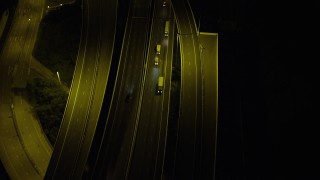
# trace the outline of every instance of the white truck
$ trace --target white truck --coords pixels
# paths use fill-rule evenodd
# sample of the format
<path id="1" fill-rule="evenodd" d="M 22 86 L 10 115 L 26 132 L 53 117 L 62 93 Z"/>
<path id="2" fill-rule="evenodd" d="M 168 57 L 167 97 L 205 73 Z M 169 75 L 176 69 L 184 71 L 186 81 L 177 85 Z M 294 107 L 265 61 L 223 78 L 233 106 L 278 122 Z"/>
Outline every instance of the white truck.
<path id="1" fill-rule="evenodd" d="M 160 94 L 164 93 L 163 92 L 164 79 L 161 75 L 158 79 L 157 89 L 157 93 Z"/>
<path id="2" fill-rule="evenodd" d="M 169 28 L 170 22 L 168 21 L 166 21 L 165 24 L 164 36 L 167 37 L 169 34 Z"/>
<path id="3" fill-rule="evenodd" d="M 161 45 L 159 44 L 157 44 L 156 47 L 156 54 L 160 54 L 161 49 Z"/>
<path id="4" fill-rule="evenodd" d="M 159 64 L 159 59 L 156 55 L 155 60 L 155 62 L 154 62 L 156 66 Z"/>

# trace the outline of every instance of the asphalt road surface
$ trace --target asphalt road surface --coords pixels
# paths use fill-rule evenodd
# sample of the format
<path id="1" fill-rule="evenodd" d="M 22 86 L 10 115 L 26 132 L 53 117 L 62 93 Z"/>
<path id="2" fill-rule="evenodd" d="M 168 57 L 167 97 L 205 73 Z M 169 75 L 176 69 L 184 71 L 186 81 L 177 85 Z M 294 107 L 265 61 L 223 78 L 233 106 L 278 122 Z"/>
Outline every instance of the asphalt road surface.
<path id="1" fill-rule="evenodd" d="M 117 1 L 105 1 L 101 0 L 89 1 L 84 0 L 82 34 L 77 61 L 75 69 L 74 76 L 61 127 L 52 157 L 45 178 L 48 179 L 62 179 L 71 178 L 80 179 L 86 163 L 95 130 L 100 112 L 106 86 L 107 82 L 112 55 L 113 45 L 115 33 Z"/>
<path id="2" fill-rule="evenodd" d="M 132 154 L 132 158 L 130 168 L 129 179 L 161 179 L 163 167 L 164 155 L 169 107 L 169 100 L 171 79 L 172 59 L 173 42 L 174 40 L 173 35 L 174 19 L 170 16 L 173 16 L 171 6 L 168 1 L 164 7 L 163 5 L 163 1 L 155 1 L 154 6 L 151 32 L 151 37 L 149 43 L 148 59 L 146 65 L 147 70 L 144 80 L 144 87 L 138 126 L 136 134 L 136 138 Z M 159 75 L 164 77 L 164 86 L 163 94 L 157 94 L 156 92 Z M 166 21 L 170 21 L 169 37 L 164 37 L 165 23 Z M 161 44 L 161 52 L 157 56 L 154 48 L 157 44 Z M 155 61 L 156 55 L 159 60 L 159 64 L 155 66 Z"/>
<path id="3" fill-rule="evenodd" d="M 13 76 L 14 80 L 12 86 L 14 88 L 25 88 L 26 86 L 28 76 L 30 73 L 30 66 L 33 48 L 35 43 L 38 31 L 39 25 L 43 14 L 44 0 L 39 0 L 35 1 L 26 1 L 22 8 L 19 8 L 16 13 L 18 14 L 14 20 L 14 26 L 18 26 L 16 30 L 12 30 L 12 35 L 9 39 L 9 41 L 13 42 L 14 47 L 11 47 L 13 51 L 17 51 L 14 54 L 16 55 Z"/>
<path id="4" fill-rule="evenodd" d="M 40 179 L 44 176 L 51 153 L 43 149 L 42 143 L 37 130 L 35 130 L 33 126 L 28 126 L 32 123 L 27 123 L 26 130 L 25 128 L 22 135 L 20 130 L 13 119 L 19 108 L 15 108 L 13 101 L 13 95 L 11 91 L 11 86 L 14 82 L 14 87 L 24 87 L 29 73 L 29 58 L 31 55 L 32 50 L 39 23 L 42 15 L 43 1 L 40 0 L 36 1 L 19 1 L 6 43 L 1 55 L 1 71 L 1 80 L 0 84 L 1 90 L 0 96 L 1 110 L 1 129 L 2 134 L 1 139 L 1 159 L 8 173 L 12 179 Z M 35 154 L 26 151 L 26 147 L 30 144 L 22 144 L 21 138 L 25 138 L 29 139 L 28 142 L 32 142 L 32 146 L 36 148 Z M 29 121 L 28 117 L 24 117 L 24 122 Z"/>
<path id="5" fill-rule="evenodd" d="M 196 25 L 191 9 L 187 1 L 181 0 L 173 0 L 172 2 L 177 24 L 179 36 L 181 56 L 181 88 L 180 111 L 179 127 L 178 131 L 177 150 L 175 160 L 175 167 L 172 179 L 198 179 L 197 174 L 200 169 L 199 162 L 199 157 L 201 153 L 201 148 L 200 144 L 201 139 L 202 113 L 202 80 L 200 60 L 199 47 Z"/>
<path id="6" fill-rule="evenodd" d="M 145 72 L 145 66 L 148 49 L 149 28 L 150 24 L 151 2 L 144 0 L 136 0 L 130 5 L 124 40 L 121 54 L 116 82 L 113 95 L 112 102 L 107 121 L 107 126 L 110 126 L 105 131 L 98 157 L 98 161 L 95 166 L 95 176 L 93 179 L 107 178 L 108 179 L 123 179 L 128 176 L 128 173 L 133 143 L 135 136 L 135 131 L 138 123 L 137 119 L 140 103 L 141 92 L 142 90 L 141 85 Z"/>

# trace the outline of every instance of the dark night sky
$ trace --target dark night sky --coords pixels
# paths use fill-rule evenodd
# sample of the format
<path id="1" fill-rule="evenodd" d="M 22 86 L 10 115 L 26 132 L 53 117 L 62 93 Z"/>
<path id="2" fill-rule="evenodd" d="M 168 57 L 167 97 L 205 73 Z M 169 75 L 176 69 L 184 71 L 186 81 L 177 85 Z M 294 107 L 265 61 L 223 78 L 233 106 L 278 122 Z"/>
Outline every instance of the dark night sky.
<path id="1" fill-rule="evenodd" d="M 319 158 L 317 144 L 319 142 L 316 121 L 320 119 L 316 113 L 315 86 L 318 69 L 315 63 L 320 60 L 319 55 L 319 30 L 318 25 L 319 3 L 307 4 L 300 2 L 280 3 L 276 1 L 255 2 L 251 0 L 241 1 L 226 0 L 216 1 L 203 0 L 201 5 L 196 6 L 202 10 L 195 15 L 201 18 L 201 31 L 219 32 L 219 117 L 217 167 L 217 179 L 319 179 L 320 175 L 315 172 Z"/>

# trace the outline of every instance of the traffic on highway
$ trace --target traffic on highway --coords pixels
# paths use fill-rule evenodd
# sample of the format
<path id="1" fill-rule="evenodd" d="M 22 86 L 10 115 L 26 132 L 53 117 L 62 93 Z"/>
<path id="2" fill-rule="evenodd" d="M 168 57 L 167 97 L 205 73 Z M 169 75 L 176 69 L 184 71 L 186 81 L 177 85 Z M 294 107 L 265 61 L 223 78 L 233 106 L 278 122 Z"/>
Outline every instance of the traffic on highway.
<path id="1" fill-rule="evenodd" d="M 217 74 L 213 74 L 200 63 L 216 65 L 217 61 L 208 60 L 201 62 L 200 45 L 197 29 L 189 2 L 182 0 L 113 0 L 109 1 L 101 0 L 83 0 L 81 4 L 82 16 L 81 38 L 73 78 L 58 135 L 50 161 L 45 172 L 42 168 L 32 169 L 30 162 L 26 164 L 35 177 L 41 176 L 45 179 L 193 179 L 200 177 L 204 179 L 214 177 L 214 172 L 208 172 L 214 167 L 215 159 L 215 150 L 217 111 L 217 94 L 204 93 L 204 89 L 209 92 L 217 88 Z M 6 70 L 1 71 L 3 81 L 0 85 L 4 87 L 1 91 L 8 95 L 10 90 L 6 87 L 6 83 L 11 84 L 3 72 L 16 72 L 13 87 L 20 88 L 27 82 L 28 67 L 26 63 L 19 65 L 23 70 L 17 72 L 12 66 L 0 66 Z M 21 22 L 27 29 L 27 35 L 36 17 L 28 16 L 25 22 Z M 25 40 L 26 53 L 22 52 L 21 61 L 25 59 L 25 55 L 34 47 Z M 207 77 L 212 77 L 212 86 L 203 87 L 203 82 L 208 79 L 202 76 L 204 72 Z M 0 106 L 3 111 L 14 111 L 17 106 L 10 102 L 8 107 Z M 47 5 L 46 10 L 59 10 L 59 6 Z M 204 102 L 207 107 L 214 106 L 214 110 L 210 109 L 203 109 Z M 212 101 L 204 100 L 204 96 L 213 97 Z M 10 101 L 3 95 L 0 97 L 2 101 Z M 217 50 L 211 52 L 210 57 L 217 54 Z M 209 152 L 200 148 L 208 147 Z M 124 13 L 119 7 L 126 9 Z M 213 163 L 205 163 L 208 159 Z M 202 165 L 207 167 L 201 170 Z M 206 42 L 210 46 L 216 46 Z"/>

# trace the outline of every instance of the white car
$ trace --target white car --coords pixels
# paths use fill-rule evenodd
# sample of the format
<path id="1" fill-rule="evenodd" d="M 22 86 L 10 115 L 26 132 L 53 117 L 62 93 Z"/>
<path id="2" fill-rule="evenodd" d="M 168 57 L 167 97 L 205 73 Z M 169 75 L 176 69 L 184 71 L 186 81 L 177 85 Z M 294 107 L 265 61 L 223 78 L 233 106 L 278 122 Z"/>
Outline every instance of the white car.
<path id="1" fill-rule="evenodd" d="M 156 55 L 155 60 L 155 65 L 158 65 L 159 61 L 159 59 Z"/>
<path id="2" fill-rule="evenodd" d="M 166 2 L 164 0 L 163 5 L 163 7 L 166 6 Z"/>

